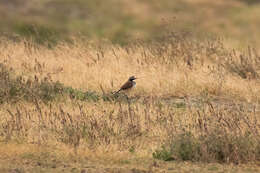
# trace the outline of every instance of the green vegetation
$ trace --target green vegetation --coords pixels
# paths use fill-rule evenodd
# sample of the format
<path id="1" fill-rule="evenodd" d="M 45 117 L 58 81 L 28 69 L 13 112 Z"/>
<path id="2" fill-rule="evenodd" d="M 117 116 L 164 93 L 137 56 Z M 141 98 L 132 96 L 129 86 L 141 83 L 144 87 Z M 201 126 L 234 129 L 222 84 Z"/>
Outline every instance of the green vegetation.
<path id="1" fill-rule="evenodd" d="M 173 153 L 165 148 L 165 146 L 161 146 L 163 147 L 159 150 L 157 150 L 154 152 L 153 152 L 152 156 L 153 154 L 153 158 L 161 160 L 168 161 L 174 160 L 176 159 L 172 157 L 172 155 Z"/>
<path id="2" fill-rule="evenodd" d="M 20 76 L 16 76 L 12 73 L 12 69 L 8 69 L 4 64 L 0 64 L 0 79 L 1 83 L 0 84 L 1 88 L 0 95 L 0 103 L 11 102 L 24 101 L 22 100 L 29 101 L 34 101 L 35 99 L 39 99 L 45 102 L 53 101 L 57 98 L 62 95 L 64 88 L 62 84 L 58 82 L 51 82 L 46 78 L 40 82 L 36 75 L 32 81 L 32 79 L 28 79 L 27 81 Z"/>
<path id="3" fill-rule="evenodd" d="M 94 1 L 90 0 L 75 0 L 33 1 L 25 0 L 23 4 L 18 1 L 0 1 L 0 7 L 2 14 L 0 18 L 0 32 L 10 38 L 12 38 L 17 35 L 34 40 L 38 43 L 46 45 L 50 47 L 57 44 L 58 41 L 70 41 L 71 37 L 76 36 L 84 37 L 93 40 L 107 39 L 114 43 L 126 44 L 136 39 L 148 39 L 155 38 L 161 35 L 162 31 L 172 31 L 193 32 L 197 38 L 213 35 L 221 36 L 225 36 L 231 39 L 233 43 L 239 42 L 239 46 L 244 46 L 249 43 L 255 45 L 260 44 L 257 39 L 260 34 L 258 30 L 260 24 L 258 19 L 259 3 L 255 0 L 233 0 L 229 2 L 221 1 L 218 3 L 205 0 L 201 2 L 190 2 L 179 0 L 174 1 L 166 0 L 160 3 L 156 1 L 149 1 L 145 0 L 128 2 L 128 1 L 111 0 L 107 1 L 98 0 Z M 15 6 L 15 12 L 11 12 Z"/>
<path id="4" fill-rule="evenodd" d="M 215 131 L 201 135 L 197 137 L 188 132 L 182 134 L 178 134 L 177 136 L 173 134 L 174 137 L 168 142 L 168 150 L 164 145 L 161 150 L 156 150 L 153 154 L 154 158 L 167 161 L 170 160 L 195 161 L 209 162 L 213 161 L 223 163 L 243 163 L 247 162 L 252 159 L 260 158 L 260 147 L 259 142 L 250 131 L 243 135 L 236 135 L 224 132 L 218 126 Z"/>

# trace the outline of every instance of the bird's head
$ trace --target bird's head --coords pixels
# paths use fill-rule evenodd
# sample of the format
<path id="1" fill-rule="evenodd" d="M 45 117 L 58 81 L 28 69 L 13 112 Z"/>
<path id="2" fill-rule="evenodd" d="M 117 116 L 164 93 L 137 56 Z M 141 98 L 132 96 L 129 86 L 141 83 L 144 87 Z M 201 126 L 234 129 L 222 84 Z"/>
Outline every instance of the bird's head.
<path id="1" fill-rule="evenodd" d="M 134 76 L 130 76 L 132 77 L 129 77 L 129 81 L 134 81 L 132 80 L 138 79 Z"/>

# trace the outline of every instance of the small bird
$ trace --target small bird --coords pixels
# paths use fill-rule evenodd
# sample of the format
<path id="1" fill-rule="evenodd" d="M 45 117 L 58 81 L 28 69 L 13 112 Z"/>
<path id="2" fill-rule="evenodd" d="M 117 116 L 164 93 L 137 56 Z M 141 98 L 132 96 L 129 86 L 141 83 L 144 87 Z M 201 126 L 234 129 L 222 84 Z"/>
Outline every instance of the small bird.
<path id="1" fill-rule="evenodd" d="M 120 89 L 116 92 L 114 93 L 116 94 L 123 90 L 128 90 L 132 88 L 136 85 L 136 82 L 134 80 L 138 79 L 134 76 L 130 76 L 132 77 L 129 77 L 128 81 L 123 84 Z"/>

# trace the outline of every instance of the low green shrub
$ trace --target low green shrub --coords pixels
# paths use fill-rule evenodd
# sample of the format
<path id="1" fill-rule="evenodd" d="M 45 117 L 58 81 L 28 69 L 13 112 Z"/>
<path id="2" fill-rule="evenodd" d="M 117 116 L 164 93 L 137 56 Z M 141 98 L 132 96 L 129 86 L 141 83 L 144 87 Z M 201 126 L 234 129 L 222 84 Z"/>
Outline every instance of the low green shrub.
<path id="1" fill-rule="evenodd" d="M 65 91 L 70 97 L 70 98 L 83 101 L 93 101 L 95 102 L 99 100 L 100 98 L 98 97 L 100 97 L 96 92 L 92 91 L 87 91 L 85 92 L 78 89 L 75 89 L 71 87 L 67 87 L 65 90 Z"/>
<path id="2" fill-rule="evenodd" d="M 156 151 L 152 153 L 153 158 L 165 161 L 175 160 L 174 159 L 172 156 L 173 154 L 171 150 L 170 149 L 166 149 L 165 145 L 164 147 L 163 145 L 162 148 L 157 150 Z"/>
<path id="3" fill-rule="evenodd" d="M 48 26 L 35 24 L 19 23 L 14 26 L 14 28 L 16 33 L 20 35 L 20 36 L 31 40 L 35 43 L 37 44 L 46 45 L 50 48 L 54 46 L 58 43 L 58 41 L 62 40 L 60 35 L 58 31 L 54 28 L 52 28 Z"/>
<path id="4" fill-rule="evenodd" d="M 36 99 L 42 100 L 44 102 L 53 101 L 64 93 L 64 87 L 61 83 L 57 82 L 51 82 L 47 80 L 44 80 L 40 81 L 36 76 L 34 80 L 26 80 L 22 78 L 24 77 L 19 76 L 15 76 L 12 70 L 8 68 L 3 64 L 0 64 L 0 103 L 9 102 L 16 102 L 22 99 L 26 100 L 27 101 L 33 101 Z"/>
<path id="5" fill-rule="evenodd" d="M 260 139 L 256 137 L 249 133 L 236 135 L 230 133 L 225 133 L 218 131 L 220 132 L 212 132 L 206 135 L 204 134 L 199 135 L 196 137 L 189 132 L 185 132 L 171 137 L 167 144 L 167 148 L 164 144 L 159 150 L 157 150 L 152 154 L 153 158 L 166 161 L 171 160 L 173 155 L 177 160 L 188 161 L 218 162 L 223 163 L 236 163 L 234 164 L 243 163 L 259 160 L 260 156 Z"/>
<path id="6" fill-rule="evenodd" d="M 199 157 L 199 142 L 192 134 L 187 132 L 179 135 L 172 141 L 171 148 L 172 152 L 175 153 L 178 158 L 185 161 L 188 160 L 197 160 L 197 157 Z"/>

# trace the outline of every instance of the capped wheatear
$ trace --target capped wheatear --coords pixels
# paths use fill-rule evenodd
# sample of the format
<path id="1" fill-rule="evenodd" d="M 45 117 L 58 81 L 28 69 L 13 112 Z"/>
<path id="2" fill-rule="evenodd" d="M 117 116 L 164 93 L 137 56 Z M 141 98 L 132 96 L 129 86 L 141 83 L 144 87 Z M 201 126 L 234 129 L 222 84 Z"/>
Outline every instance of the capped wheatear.
<path id="1" fill-rule="evenodd" d="M 115 94 L 121 92 L 119 91 L 124 91 L 132 89 L 136 84 L 136 82 L 134 80 L 138 79 L 134 76 L 130 76 L 132 77 L 129 77 L 128 81 L 125 82 L 117 92 L 115 92 Z"/>

